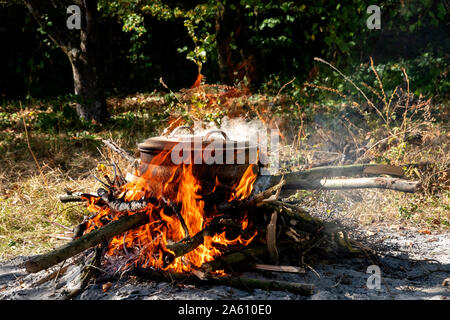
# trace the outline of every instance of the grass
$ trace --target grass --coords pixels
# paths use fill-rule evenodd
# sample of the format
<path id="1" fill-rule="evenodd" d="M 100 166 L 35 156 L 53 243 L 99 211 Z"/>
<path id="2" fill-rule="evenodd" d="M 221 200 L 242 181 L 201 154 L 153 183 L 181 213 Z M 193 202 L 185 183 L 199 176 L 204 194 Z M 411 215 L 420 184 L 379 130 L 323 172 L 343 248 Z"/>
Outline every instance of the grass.
<path id="1" fill-rule="evenodd" d="M 130 117 L 130 106 L 126 98 L 120 108 L 111 101 L 111 108 L 115 114 L 111 123 L 105 126 L 96 126 L 81 122 L 72 114 L 59 115 L 54 110 L 61 110 L 67 106 L 65 101 L 58 99 L 54 101 L 35 101 L 23 102 L 21 108 L 18 103 L 0 106 L 0 112 L 3 116 L 1 124 L 0 143 L 0 261 L 14 256 L 33 254 L 45 251 L 63 242 L 54 236 L 68 237 L 67 230 L 56 224 L 71 228 L 79 223 L 88 213 L 83 204 L 61 204 L 56 195 L 64 194 L 66 190 L 85 192 L 95 191 L 100 185 L 91 176 L 97 173 L 96 168 L 99 163 L 121 162 L 111 152 L 103 147 L 101 142 L 102 138 L 111 138 L 133 151 L 136 143 L 154 133 L 155 121 L 149 118 L 158 111 L 151 107 L 145 111 L 139 110 Z"/>
<path id="2" fill-rule="evenodd" d="M 362 162 L 390 163 L 395 165 L 418 164 L 405 168 L 408 179 L 420 179 L 423 183 L 422 192 L 413 195 L 384 190 L 322 191 L 301 191 L 294 195 L 304 205 L 331 217 L 339 216 L 365 224 L 384 222 L 412 225 L 438 230 L 450 229 L 449 171 L 450 157 L 448 124 L 442 119 L 448 119 L 448 106 L 434 105 L 430 101 L 412 96 L 407 87 L 390 91 L 382 87 L 381 78 L 372 66 L 380 88 L 363 86 L 368 91 L 366 98 L 378 97 L 380 101 L 361 103 L 353 100 L 354 95 L 321 85 L 310 84 L 288 90 L 288 85 L 279 95 L 251 94 L 242 89 L 208 85 L 175 93 L 165 94 L 155 92 L 107 99 L 113 118 L 107 125 L 95 125 L 80 121 L 74 112 L 70 96 L 47 100 L 30 100 L 19 103 L 11 101 L 0 106 L 0 261 L 16 256 L 41 253 L 65 242 L 54 236 L 67 236 L 67 230 L 56 224 L 71 228 L 79 223 L 88 212 L 82 204 L 61 204 L 56 196 L 68 190 L 86 192 L 95 191 L 100 185 L 92 177 L 99 163 L 108 163 L 121 161 L 100 143 L 102 138 L 112 139 L 124 148 L 133 152 L 137 143 L 151 136 L 158 135 L 173 121 L 190 123 L 194 120 L 219 123 L 224 116 L 239 116 L 249 119 L 259 118 L 269 126 L 281 129 L 283 146 L 281 156 L 282 164 L 286 170 L 300 169 L 317 165 Z M 336 96 L 314 104 L 314 93 L 325 90 Z"/>
<path id="3" fill-rule="evenodd" d="M 404 83 L 388 90 L 384 87 L 380 76 L 376 70 L 372 59 L 370 59 L 370 69 L 374 74 L 379 90 L 363 82 L 362 84 L 371 94 L 371 99 L 352 80 L 326 61 L 319 59 L 316 60 L 329 66 L 364 97 L 365 103 L 358 103 L 352 96 L 352 92 L 342 92 L 322 85 L 306 84 L 308 88 L 334 93 L 347 103 L 347 107 L 339 107 L 340 121 L 325 121 L 325 125 L 316 126 L 315 134 L 320 138 L 315 144 L 315 149 L 321 145 L 338 144 L 353 145 L 353 149 L 363 147 L 364 154 L 354 156 L 354 161 L 384 163 L 403 166 L 409 179 L 421 181 L 422 186 L 421 191 L 413 195 L 377 190 L 357 190 L 341 192 L 320 191 L 312 193 L 303 193 L 302 200 L 308 199 L 313 203 L 325 193 L 330 204 L 347 203 L 344 207 L 345 216 L 364 224 L 386 221 L 397 222 L 430 228 L 448 228 L 450 224 L 450 150 L 449 143 L 450 137 L 448 124 L 449 114 L 448 102 L 436 105 L 431 100 L 413 96 L 406 70 L 402 68 Z M 348 115 L 352 113 L 342 111 L 354 109 L 364 118 L 353 117 L 350 121 Z M 336 116 L 336 112 L 325 110 L 324 114 Z M 340 122 L 342 133 L 338 130 Z M 330 128 L 330 124 L 335 126 Z"/>
<path id="4" fill-rule="evenodd" d="M 41 252 L 56 245 L 58 240 L 50 235 L 61 234 L 67 231 L 53 224 L 54 222 L 71 227 L 80 221 L 86 212 L 81 206 L 71 206 L 63 205 L 57 198 L 57 194 L 64 194 L 64 188 L 76 190 L 93 187 L 93 183 L 88 177 L 89 171 L 95 164 L 94 155 L 84 150 L 76 151 L 71 155 L 67 149 L 53 154 L 52 146 L 53 140 L 44 140 L 33 137 L 30 143 L 37 156 L 42 174 L 28 151 L 20 147 L 17 155 L 10 151 L 2 155 L 2 167 L 0 171 L 0 259 L 12 256 Z M 68 169 L 65 173 L 63 167 Z M 44 151 L 49 152 L 46 156 Z M 60 142 L 65 142 L 63 138 Z"/>

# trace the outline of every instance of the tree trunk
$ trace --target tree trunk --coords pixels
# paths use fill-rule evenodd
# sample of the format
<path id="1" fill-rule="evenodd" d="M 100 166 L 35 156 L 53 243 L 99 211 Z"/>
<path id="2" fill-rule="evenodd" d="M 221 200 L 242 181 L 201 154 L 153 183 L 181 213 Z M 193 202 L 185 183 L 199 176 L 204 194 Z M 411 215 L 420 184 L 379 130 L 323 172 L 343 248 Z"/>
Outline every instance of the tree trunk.
<path id="1" fill-rule="evenodd" d="M 81 101 L 77 106 L 77 112 L 81 118 L 102 122 L 110 117 L 107 109 L 106 102 L 101 84 L 101 73 L 102 69 L 100 61 L 100 50 L 98 37 L 99 33 L 97 13 L 97 0 L 82 0 L 81 17 L 80 44 L 80 55 L 76 55 L 78 59 L 70 59 L 73 67 L 74 84 L 75 94 L 79 96 Z"/>
<path id="2" fill-rule="evenodd" d="M 257 63 L 258 59 L 254 49 L 250 44 L 249 40 L 250 36 L 250 31 L 245 20 L 244 9 L 239 1 L 227 1 L 224 5 L 220 4 L 216 15 L 216 41 L 218 52 L 219 73 L 222 82 L 229 85 L 233 85 L 236 80 L 242 80 L 246 78 L 250 88 L 256 88 L 260 83 L 260 75 L 259 68 Z M 238 52 L 233 54 L 231 47 L 233 40 L 238 48 Z"/>
<path id="3" fill-rule="evenodd" d="M 70 31 L 65 24 L 65 22 L 68 16 L 61 16 L 61 10 L 55 10 L 55 6 L 49 1 L 25 0 L 25 5 L 31 14 L 42 28 L 46 31 L 50 38 L 68 57 L 72 67 L 74 83 L 74 92 L 79 98 L 76 109 L 79 116 L 86 120 L 99 122 L 103 122 L 109 118 L 109 113 L 107 109 L 106 102 L 103 91 L 102 81 L 103 79 L 101 75 L 102 71 L 101 57 L 98 38 L 97 0 L 80 0 L 75 2 L 80 8 L 81 19 L 80 40 L 79 44 L 75 44 Z M 53 23 L 51 25 L 42 19 L 44 12 L 51 18 Z"/>
<path id="4" fill-rule="evenodd" d="M 260 69 L 261 67 L 258 62 L 259 61 L 258 52 L 250 43 L 250 30 L 247 23 L 243 6 L 237 0 L 236 7 L 236 25 L 235 38 L 237 46 L 239 49 L 239 54 L 242 60 L 236 67 L 240 79 L 246 77 L 250 89 L 255 90 L 261 83 L 260 74 Z"/>
<path id="5" fill-rule="evenodd" d="M 76 105 L 77 114 L 82 118 L 86 120 L 93 120 L 97 122 L 103 122 L 110 117 L 108 112 L 105 99 L 97 70 L 97 68 L 85 62 L 83 58 L 79 56 L 70 56 L 69 59 L 71 63 L 72 67 L 74 83 L 74 93 L 80 98 Z"/>
<path id="6" fill-rule="evenodd" d="M 230 14 L 230 8 L 226 7 L 219 3 L 219 7 L 216 16 L 216 40 L 218 52 L 218 59 L 219 73 L 221 81 L 225 84 L 229 85 L 233 85 L 234 79 L 233 71 L 234 69 L 234 65 L 232 59 L 231 45 L 232 21 L 233 18 Z"/>

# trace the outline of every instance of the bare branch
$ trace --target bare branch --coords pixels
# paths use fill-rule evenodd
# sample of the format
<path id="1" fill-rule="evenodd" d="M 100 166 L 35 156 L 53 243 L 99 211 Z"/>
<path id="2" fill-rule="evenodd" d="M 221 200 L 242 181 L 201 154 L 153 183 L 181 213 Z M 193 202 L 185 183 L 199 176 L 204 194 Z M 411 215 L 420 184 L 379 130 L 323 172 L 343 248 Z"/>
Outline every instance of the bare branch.
<path id="1" fill-rule="evenodd" d="M 50 39 L 68 55 L 69 55 L 70 50 L 74 48 L 70 41 L 69 34 L 66 26 L 57 23 L 57 21 L 52 21 L 53 25 L 52 26 L 48 25 L 44 19 L 43 20 L 44 13 L 50 9 L 50 5 L 46 8 L 43 1 L 31 0 L 24 0 L 25 5 L 30 13 L 35 19 L 40 26 L 42 28 L 46 31 Z M 66 33 L 62 32 L 66 30 Z"/>

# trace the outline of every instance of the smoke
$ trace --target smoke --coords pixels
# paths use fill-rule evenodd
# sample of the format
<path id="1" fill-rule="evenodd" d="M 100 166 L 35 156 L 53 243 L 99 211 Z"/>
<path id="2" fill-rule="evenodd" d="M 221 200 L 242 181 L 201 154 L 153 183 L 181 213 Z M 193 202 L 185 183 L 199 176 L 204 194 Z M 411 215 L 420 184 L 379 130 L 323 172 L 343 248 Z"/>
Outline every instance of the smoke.
<path id="1" fill-rule="evenodd" d="M 212 130 L 220 130 L 226 133 L 230 140 L 239 141 L 249 141 L 251 145 L 259 145 L 265 142 L 270 134 L 269 133 L 269 129 L 261 120 L 255 120 L 247 121 L 242 118 L 231 118 L 225 117 L 221 119 L 221 124 L 219 127 L 214 123 L 209 123 L 205 124 L 197 121 L 194 125 L 194 129 L 195 135 L 199 135 L 203 136 Z"/>
<path id="2" fill-rule="evenodd" d="M 259 151 L 258 161 L 263 166 L 260 173 L 262 175 L 267 175 L 274 174 L 279 168 L 279 154 L 280 150 L 279 141 L 280 133 L 278 129 L 271 129 L 267 124 L 260 120 L 254 120 L 248 121 L 242 118 L 232 118 L 224 117 L 221 121 L 220 127 L 213 123 L 209 123 L 205 125 L 201 123 L 196 123 L 194 126 L 194 134 L 197 135 L 203 136 L 212 130 L 220 130 L 226 133 L 227 137 L 231 140 L 241 143 L 248 142 L 251 147 L 256 147 Z"/>

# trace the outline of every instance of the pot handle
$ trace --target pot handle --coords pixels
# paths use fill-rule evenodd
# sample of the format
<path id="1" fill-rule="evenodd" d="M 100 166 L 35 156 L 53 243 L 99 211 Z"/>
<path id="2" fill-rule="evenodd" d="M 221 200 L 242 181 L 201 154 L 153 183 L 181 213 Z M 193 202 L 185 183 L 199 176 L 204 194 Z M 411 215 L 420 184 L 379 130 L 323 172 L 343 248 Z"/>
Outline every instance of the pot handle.
<path id="1" fill-rule="evenodd" d="M 176 128 L 169 134 L 169 137 L 171 137 L 175 136 L 176 132 L 183 129 L 189 130 L 191 134 L 194 134 L 193 128 L 192 130 L 189 126 L 180 126 Z"/>
<path id="2" fill-rule="evenodd" d="M 206 132 L 205 139 L 205 140 L 209 140 L 209 139 L 212 134 L 219 133 L 223 136 L 225 140 L 229 140 L 229 139 L 227 135 L 224 131 L 220 130 L 212 130 L 207 133 Z"/>

